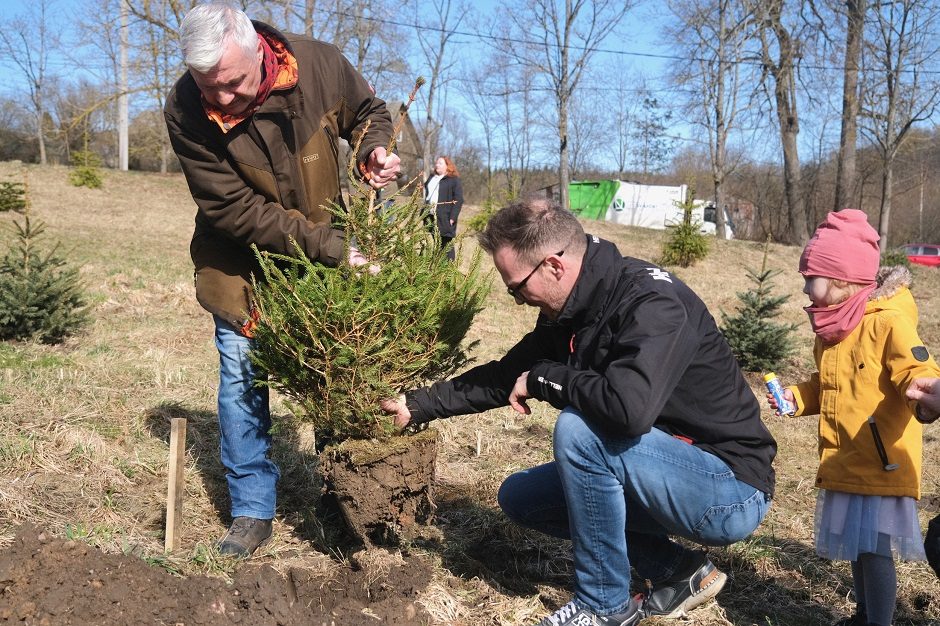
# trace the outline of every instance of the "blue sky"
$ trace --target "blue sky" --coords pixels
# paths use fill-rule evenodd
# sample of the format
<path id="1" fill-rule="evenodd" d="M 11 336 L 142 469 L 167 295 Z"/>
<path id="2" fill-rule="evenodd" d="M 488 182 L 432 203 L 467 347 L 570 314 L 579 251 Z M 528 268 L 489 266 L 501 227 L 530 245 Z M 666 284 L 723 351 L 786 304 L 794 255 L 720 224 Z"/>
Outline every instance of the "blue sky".
<path id="1" fill-rule="evenodd" d="M 668 61 L 649 56 L 664 53 L 655 42 L 661 41 L 661 16 L 663 12 L 658 3 L 649 3 L 631 10 L 620 29 L 624 36 L 611 36 L 603 44 L 603 49 L 617 52 L 595 54 L 594 66 L 603 65 L 607 70 L 595 76 L 585 78 L 583 83 L 596 91 L 605 89 L 612 70 L 645 79 L 651 89 L 667 89 L 662 75 Z M 88 54 L 83 58 L 79 50 L 70 60 L 62 53 L 50 61 L 50 73 L 73 78 L 83 71 L 107 73 L 108 67 L 93 67 L 96 62 Z M 460 34 L 452 37 L 450 51 L 454 58 L 465 58 L 471 61 L 481 56 L 489 49 L 485 41 L 470 34 Z M 25 79 L 10 61 L 0 59 L 0 95 L 19 97 L 27 92 Z M 67 32 L 72 28 L 73 12 L 66 9 L 80 5 L 70 0 L 47 0 L 54 8 L 53 14 Z M 0 21 L 6 21 L 15 16 L 23 14 L 31 4 L 35 4 L 38 0 L 0 0 Z M 482 0 L 473 3 L 473 11 L 479 16 L 487 16 L 499 0 Z M 479 32 L 478 20 L 467 19 L 458 29 L 466 33 Z M 406 23 L 414 19 L 406 14 L 389 18 Z M 678 135 L 689 134 L 683 125 L 672 130 Z M 462 103 L 455 96 L 447 104 L 461 108 Z M 399 94 L 378 94 L 390 100 Z M 420 104 L 415 109 L 415 113 L 420 115 Z M 132 96 L 132 110 L 136 104 Z M 417 67 L 418 73 L 424 73 Z"/>

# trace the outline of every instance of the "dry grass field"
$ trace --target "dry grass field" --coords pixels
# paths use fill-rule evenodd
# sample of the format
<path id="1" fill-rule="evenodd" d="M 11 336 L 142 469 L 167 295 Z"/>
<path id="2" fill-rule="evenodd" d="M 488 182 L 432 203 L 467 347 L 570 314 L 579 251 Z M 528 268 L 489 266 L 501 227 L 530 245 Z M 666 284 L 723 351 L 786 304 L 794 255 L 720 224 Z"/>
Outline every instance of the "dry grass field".
<path id="1" fill-rule="evenodd" d="M 227 501 L 215 422 L 216 357 L 210 317 L 195 302 L 188 248 L 195 208 L 182 176 L 106 171 L 102 190 L 70 187 L 67 168 L 0 163 L 0 181 L 28 181 L 33 217 L 47 223 L 47 245 L 59 240 L 61 254 L 77 265 L 93 305 L 91 325 L 83 333 L 58 346 L 0 342 L 0 550 L 9 545 L 20 523 L 30 521 L 55 535 L 84 541 L 108 553 L 132 554 L 183 577 L 202 573 L 227 578 L 240 564 L 217 557 L 211 547 L 227 526 Z M 552 408 L 543 406 L 522 417 L 507 409 L 434 423 L 442 438 L 436 493 L 438 507 L 434 532 L 406 549 L 431 564 L 431 582 L 417 599 L 436 625 L 531 624 L 570 599 L 568 546 L 515 527 L 502 516 L 494 500 L 498 486 L 507 473 L 551 459 Z M 816 558 L 812 538 L 816 457 L 815 418 L 774 418 L 765 407 L 764 417 L 778 441 L 777 492 L 771 512 L 752 538 L 710 554 L 730 580 L 717 601 L 695 612 L 687 624 L 776 626 L 830 623 L 852 611 L 849 565 Z M 280 567 L 323 569 L 349 567 L 351 549 L 336 540 L 337 521 L 319 509 L 313 460 L 299 451 L 296 430 L 283 402 L 274 397 L 278 426 L 274 454 L 283 471 L 275 536 L 254 559 Z M 763 245 L 747 241 L 714 242 L 707 260 L 676 273 L 701 295 L 715 316 L 737 308 L 736 293 L 750 287 L 744 268 L 759 268 Z M 478 362 L 498 357 L 530 327 L 536 311 L 515 305 L 498 283 L 472 330 Z M 786 384 L 811 370 L 811 332 L 805 316 L 797 248 L 771 245 L 770 265 L 784 271 L 775 281 L 776 292 L 792 294 L 781 320 L 799 323 L 796 355 L 778 373 Z M 189 418 L 182 549 L 163 555 L 169 416 Z M 940 624 L 940 585 L 926 564 L 899 564 L 899 601 L 895 624 Z M 914 293 L 921 310 L 921 335 L 929 347 L 940 347 L 940 270 L 914 267 Z M 624 254 L 655 260 L 664 233 L 591 222 L 589 231 L 616 242 Z M 940 425 L 925 428 L 923 524 L 938 511 Z M 0 254 L 12 242 L 12 232 L 0 229 Z M 764 397 L 758 374 L 748 376 L 756 395 Z M 0 228 L 21 217 L 0 213 Z"/>

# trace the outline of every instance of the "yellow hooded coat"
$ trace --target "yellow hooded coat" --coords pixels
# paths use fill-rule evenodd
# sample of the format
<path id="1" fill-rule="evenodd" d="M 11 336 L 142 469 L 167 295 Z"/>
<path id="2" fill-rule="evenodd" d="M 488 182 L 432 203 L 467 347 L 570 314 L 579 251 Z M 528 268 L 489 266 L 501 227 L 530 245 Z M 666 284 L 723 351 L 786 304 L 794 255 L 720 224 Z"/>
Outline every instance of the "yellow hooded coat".
<path id="1" fill-rule="evenodd" d="M 920 497 L 922 445 L 922 425 L 913 417 L 916 404 L 904 395 L 914 377 L 940 377 L 940 370 L 917 334 L 918 313 L 916 305 L 908 287 L 911 277 L 908 270 L 899 267 L 880 269 L 877 288 L 870 296 L 861 322 L 846 338 L 835 344 L 826 344 L 817 338 L 813 352 L 818 370 L 809 380 L 790 388 L 796 397 L 797 415 L 819 414 L 819 467 L 815 485 L 820 488 L 858 494 Z M 890 463 L 900 465 L 896 471 L 886 471 L 878 453 L 868 419 L 874 417 Z"/>

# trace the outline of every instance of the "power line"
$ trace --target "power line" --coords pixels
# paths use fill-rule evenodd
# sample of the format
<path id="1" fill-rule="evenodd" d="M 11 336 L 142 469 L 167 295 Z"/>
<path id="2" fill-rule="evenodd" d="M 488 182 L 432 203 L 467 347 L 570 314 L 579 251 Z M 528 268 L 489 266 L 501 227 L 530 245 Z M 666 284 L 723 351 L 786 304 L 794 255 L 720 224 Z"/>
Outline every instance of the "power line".
<path id="1" fill-rule="evenodd" d="M 450 35 L 458 35 L 491 42 L 515 44 L 560 50 L 562 46 L 553 43 L 463 30 L 440 27 L 364 15 L 358 15 L 341 10 L 322 9 L 322 13 L 354 19 L 360 19 L 383 25 L 396 26 L 417 30 L 432 31 Z M 681 62 L 712 63 L 716 60 L 702 57 L 652 53 L 574 45 L 568 45 L 567 49 L 595 52 L 620 56 Z M 800 68 L 823 71 L 842 72 L 844 67 L 810 64 L 799 64 Z M 763 65 L 763 60 L 755 59 L 738 59 L 726 61 L 728 65 L 746 65 L 758 67 Z M 914 67 L 902 73 L 940 74 L 940 70 L 931 70 Z"/>

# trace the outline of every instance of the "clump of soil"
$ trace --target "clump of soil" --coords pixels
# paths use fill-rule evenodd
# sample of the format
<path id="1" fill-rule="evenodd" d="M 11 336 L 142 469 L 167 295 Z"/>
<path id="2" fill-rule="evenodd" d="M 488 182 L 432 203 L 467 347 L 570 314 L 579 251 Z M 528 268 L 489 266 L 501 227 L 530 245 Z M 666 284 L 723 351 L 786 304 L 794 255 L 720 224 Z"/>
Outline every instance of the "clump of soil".
<path id="1" fill-rule="evenodd" d="M 437 430 L 427 429 L 417 434 L 382 441 L 364 440 L 348 440 L 340 444 L 326 448 L 321 456 L 320 465 L 325 492 L 335 497 L 350 529 L 368 546 L 373 543 L 387 545 L 413 538 L 419 534 L 421 525 L 427 525 L 432 521 L 434 509 L 432 490 L 438 447 Z"/>
<path id="2" fill-rule="evenodd" d="M 128 624 L 213 625 L 244 624 L 254 626 L 357 626 L 429 624 L 430 618 L 414 602 L 419 591 L 427 586 L 431 571 L 417 560 L 382 568 L 378 571 L 343 569 L 325 575 L 292 568 L 285 577 L 271 567 L 246 564 L 238 571 L 232 584 L 209 577 L 178 578 L 133 556 L 105 554 L 87 544 L 59 539 L 28 525 L 23 526 L 11 546 L 0 554 L 0 624 L 124 626 Z"/>

